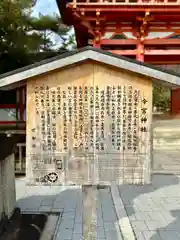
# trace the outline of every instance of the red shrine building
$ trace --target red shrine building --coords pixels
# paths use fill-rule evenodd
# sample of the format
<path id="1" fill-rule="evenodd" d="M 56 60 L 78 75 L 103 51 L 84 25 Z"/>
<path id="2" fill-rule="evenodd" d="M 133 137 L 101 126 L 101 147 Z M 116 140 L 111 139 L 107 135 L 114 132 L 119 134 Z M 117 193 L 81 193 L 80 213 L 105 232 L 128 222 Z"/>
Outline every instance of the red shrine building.
<path id="1" fill-rule="evenodd" d="M 62 0 L 57 0 L 62 18 L 65 24 L 69 26 L 73 26 L 76 34 L 77 47 L 80 48 L 88 45 L 130 58 L 140 61 L 170 69 L 177 71 L 179 71 L 178 66 L 180 62 L 180 0 L 76 0 L 72 1 Z M 176 114 L 180 113 L 180 89 L 173 89 L 171 93 L 171 113 Z"/>

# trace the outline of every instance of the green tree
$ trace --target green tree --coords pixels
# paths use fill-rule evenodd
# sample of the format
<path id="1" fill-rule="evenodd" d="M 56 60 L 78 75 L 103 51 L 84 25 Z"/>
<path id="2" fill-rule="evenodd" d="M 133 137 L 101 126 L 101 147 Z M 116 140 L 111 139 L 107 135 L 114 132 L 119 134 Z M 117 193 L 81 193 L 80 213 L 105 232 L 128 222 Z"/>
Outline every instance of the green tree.
<path id="1" fill-rule="evenodd" d="M 51 35 L 54 34 L 58 36 L 62 44 L 62 49 L 63 47 L 63 45 L 69 36 L 68 34 L 69 32 L 69 28 L 63 24 L 61 19 L 58 15 L 50 16 L 39 15 L 39 18 L 31 17 L 29 17 L 28 22 L 29 28 L 30 26 L 29 31 L 35 31 L 40 35 L 43 40 L 43 42 L 40 46 L 42 51 L 47 51 L 54 47 L 52 42 L 51 39 Z"/>
<path id="2" fill-rule="evenodd" d="M 153 89 L 153 106 L 157 108 L 163 110 L 161 111 L 165 111 L 169 110 L 170 106 L 170 89 L 166 87 L 154 84 Z"/>
<path id="3" fill-rule="evenodd" d="M 68 36 L 65 37 L 65 41 L 63 41 L 61 49 L 65 49 L 72 50 L 77 48 L 75 37 L 75 36 L 74 32 L 70 32 L 68 35 Z"/>
<path id="4" fill-rule="evenodd" d="M 34 6 L 35 1 L 31 0 L 1 0 L 0 3 L 0 61 L 0 73 L 2 73 L 33 63 L 38 60 L 53 56 L 61 52 L 61 48 L 65 50 L 64 45 L 68 38 L 69 29 L 63 25 L 61 20 L 59 16 L 43 16 L 41 15 L 37 18 L 31 16 L 33 4 Z M 60 39 L 62 46 L 60 49 L 55 49 L 55 47 L 51 36 L 52 33 L 57 35 Z"/>

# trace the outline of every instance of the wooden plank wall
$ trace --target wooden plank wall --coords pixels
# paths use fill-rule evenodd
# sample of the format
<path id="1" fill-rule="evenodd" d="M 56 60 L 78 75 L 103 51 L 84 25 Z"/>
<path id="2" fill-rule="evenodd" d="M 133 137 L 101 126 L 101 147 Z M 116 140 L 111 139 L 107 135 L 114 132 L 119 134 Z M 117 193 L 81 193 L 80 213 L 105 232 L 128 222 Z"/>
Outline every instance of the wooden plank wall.
<path id="1" fill-rule="evenodd" d="M 70 182 L 81 184 L 93 182 L 105 184 L 115 180 L 119 182 L 140 183 L 149 182 L 150 178 L 149 169 L 150 165 L 151 135 L 152 93 L 152 81 L 134 74 L 95 63 L 90 62 L 75 66 L 34 79 L 29 80 L 27 84 L 27 174 L 30 184 L 58 184 Z M 133 145 L 135 142 L 133 132 L 135 129 L 137 133 L 138 143 L 134 152 Z M 140 94 L 137 103 L 137 112 L 134 116 L 135 105 L 134 95 Z M 94 160 L 94 167 L 90 169 L 87 166 Z M 61 162 L 65 168 L 70 169 L 67 171 L 61 171 Z M 142 127 L 147 129 L 147 133 L 139 131 Z M 120 137 L 117 135 L 118 127 L 118 121 L 120 121 L 119 127 Z M 147 118 L 147 122 L 141 123 L 142 118 Z M 135 117 L 138 126 L 134 127 Z M 126 104 L 123 110 L 123 100 Z M 48 109 L 50 109 L 50 115 L 48 118 Z M 142 109 L 147 109 L 143 115 Z M 145 103 L 141 102 L 144 99 L 148 101 Z M 115 129 L 111 130 L 114 123 Z M 107 168 L 109 173 L 107 180 Z M 123 138 L 123 131 L 126 133 Z M 113 97 L 115 102 L 113 107 Z M 67 126 L 63 125 L 65 121 Z M 100 129 L 103 124 L 103 130 Z M 69 106 L 72 107 L 70 112 Z M 118 101 L 118 94 L 120 98 Z"/>
<path id="2" fill-rule="evenodd" d="M 120 176 L 119 183 L 148 183 L 150 180 L 151 152 L 152 145 L 151 134 L 152 110 L 152 81 L 143 77 L 123 70 L 119 71 L 112 68 L 106 68 L 102 65 L 95 65 L 94 68 L 95 78 L 95 84 L 99 85 L 99 88 L 104 89 L 108 86 L 115 86 L 116 88 L 120 85 L 126 87 L 126 96 L 128 91 L 128 86 L 132 86 L 133 92 L 137 89 L 140 93 L 140 96 L 137 108 L 138 114 L 137 120 L 138 124 L 136 129 L 139 142 L 136 151 L 132 150 L 132 144 L 130 149 L 127 148 L 128 142 L 128 135 L 130 134 L 133 139 L 134 123 L 134 116 L 131 117 L 130 124 L 130 128 L 128 131 L 128 120 L 129 116 L 128 111 L 131 111 L 128 107 L 128 96 L 126 100 L 127 102 L 126 110 L 124 113 L 123 103 L 120 104 L 121 110 L 121 136 L 123 139 L 123 119 L 125 119 L 125 124 L 127 131 L 125 139 L 125 144 L 126 148 L 124 151 L 121 147 L 120 151 L 115 151 L 111 141 L 107 141 L 106 145 L 108 146 L 106 159 L 104 155 L 100 156 L 101 160 L 104 159 L 109 162 L 114 162 L 114 166 L 117 162 L 121 170 L 119 174 Z M 112 135 L 110 126 L 112 122 L 112 115 L 110 116 L 106 116 L 105 121 L 106 129 L 109 129 L 109 132 L 106 132 L 106 136 Z M 140 131 L 141 126 L 146 126 L 148 132 L 144 133 Z M 144 125 L 140 122 L 143 117 L 147 117 L 147 121 Z M 142 114 L 142 108 L 147 108 L 146 114 Z M 132 112 L 136 109 L 133 106 L 134 100 L 132 100 Z M 147 100 L 146 104 L 141 103 L 143 99 Z M 107 178 L 107 170 L 104 177 Z M 112 174 L 115 175 L 115 170 Z M 115 103 L 117 105 L 117 98 Z M 124 95 L 122 92 L 123 97 L 124 99 Z M 108 140 L 108 137 L 105 138 Z"/>

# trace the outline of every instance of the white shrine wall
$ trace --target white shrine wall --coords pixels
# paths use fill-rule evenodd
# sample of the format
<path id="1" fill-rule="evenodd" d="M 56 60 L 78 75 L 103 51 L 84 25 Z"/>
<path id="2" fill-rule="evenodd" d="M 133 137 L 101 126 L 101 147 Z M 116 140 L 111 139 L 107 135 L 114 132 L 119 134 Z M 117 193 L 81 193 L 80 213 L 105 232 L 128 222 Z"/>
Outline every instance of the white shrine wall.
<path id="1" fill-rule="evenodd" d="M 27 81 L 27 139 L 26 143 L 27 167 L 27 175 L 29 184 L 54 184 L 54 185 L 75 183 L 78 184 L 98 183 L 103 184 L 109 184 L 113 181 L 120 183 L 138 183 L 142 184 L 150 182 L 151 150 L 152 146 L 151 141 L 152 95 L 152 81 L 139 75 L 133 73 L 92 62 L 88 62 L 74 66 Z"/>

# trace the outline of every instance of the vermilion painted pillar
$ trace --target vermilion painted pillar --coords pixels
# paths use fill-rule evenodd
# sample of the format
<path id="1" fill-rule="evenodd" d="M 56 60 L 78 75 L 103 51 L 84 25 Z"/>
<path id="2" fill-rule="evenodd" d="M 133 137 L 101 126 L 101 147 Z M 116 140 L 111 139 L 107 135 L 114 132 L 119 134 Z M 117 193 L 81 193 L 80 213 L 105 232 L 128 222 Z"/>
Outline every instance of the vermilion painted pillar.
<path id="1" fill-rule="evenodd" d="M 144 46 L 143 42 L 139 41 L 136 48 L 137 50 L 136 60 L 143 62 L 144 62 Z"/>
<path id="2" fill-rule="evenodd" d="M 19 105 L 20 117 L 20 121 L 23 121 L 24 120 L 23 115 L 24 117 L 24 110 L 23 95 L 23 90 L 22 86 L 19 90 Z"/>
<path id="3" fill-rule="evenodd" d="M 100 50 L 101 46 L 100 41 L 98 41 L 94 40 L 93 43 L 93 47 L 95 48 L 99 48 Z"/>
<path id="4" fill-rule="evenodd" d="M 95 32 L 95 36 L 93 40 L 93 47 L 95 48 L 99 48 L 100 50 L 101 46 L 101 32 L 100 34 L 99 30 L 96 30 Z"/>
<path id="5" fill-rule="evenodd" d="M 176 115 L 176 114 L 180 114 L 180 88 L 176 88 L 178 89 L 172 89 L 171 92 L 171 114 Z"/>

